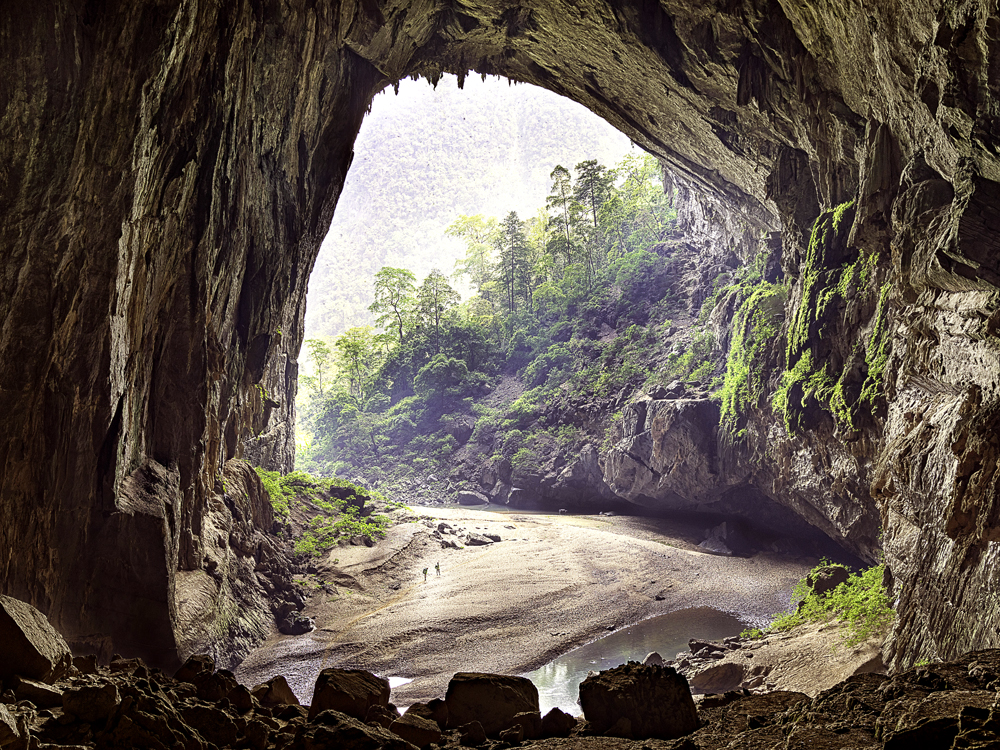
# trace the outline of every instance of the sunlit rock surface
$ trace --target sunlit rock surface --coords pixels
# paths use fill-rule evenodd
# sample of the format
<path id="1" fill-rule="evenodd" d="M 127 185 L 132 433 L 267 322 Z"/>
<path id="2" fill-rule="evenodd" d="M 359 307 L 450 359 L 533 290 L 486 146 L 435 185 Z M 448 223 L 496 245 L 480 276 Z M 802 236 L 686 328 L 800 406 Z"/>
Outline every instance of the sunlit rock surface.
<path id="1" fill-rule="evenodd" d="M 809 228 L 821 210 L 858 198 L 849 244 L 876 253 L 875 292 L 888 283 L 883 313 L 891 332 L 882 399 L 851 435 L 820 414 L 805 419 L 805 433 L 791 439 L 764 402 L 747 420 L 748 441 L 724 453 L 727 468 L 869 558 L 884 546 L 900 614 L 888 656 L 897 664 L 998 644 L 1000 605 L 996 588 L 998 405 L 998 108 L 1000 17 L 988 2 L 883 2 L 860 9 L 848 2 L 558 2 L 453 4 L 264 2 L 248 5 L 140 1 L 111 9 L 67 0 L 16 7 L 1 18 L 0 131 L 0 392 L 5 428 L 0 441 L 0 576 L 3 591 L 36 604 L 78 648 L 98 643 L 163 664 L 175 663 L 179 651 L 177 580 L 211 571 L 208 530 L 220 528 L 223 465 L 242 456 L 287 470 L 292 461 L 292 400 L 307 277 L 350 163 L 352 142 L 373 93 L 406 75 L 477 70 L 538 84 L 586 104 L 663 160 L 679 179 L 731 204 L 728 213 L 759 237 L 781 230 L 781 266 L 793 281 L 787 312 L 800 305 Z M 849 304 L 813 346 L 842 363 L 857 338 L 872 334 L 874 309 Z"/>

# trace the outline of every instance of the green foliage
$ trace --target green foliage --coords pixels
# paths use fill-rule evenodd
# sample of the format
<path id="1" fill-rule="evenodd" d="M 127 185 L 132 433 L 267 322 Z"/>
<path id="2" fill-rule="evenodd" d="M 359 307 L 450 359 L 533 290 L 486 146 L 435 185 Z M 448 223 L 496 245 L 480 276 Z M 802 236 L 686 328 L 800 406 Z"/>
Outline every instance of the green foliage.
<path id="1" fill-rule="evenodd" d="M 374 292 L 374 300 L 368 309 L 377 316 L 375 321 L 386 330 L 396 329 L 398 340 L 401 344 L 404 337 L 404 330 L 416 304 L 415 289 L 416 278 L 413 273 L 405 269 L 384 267 L 375 275 Z"/>
<path id="2" fill-rule="evenodd" d="M 290 514 L 290 505 L 295 496 L 295 490 L 279 473 L 275 471 L 267 471 L 258 467 L 254 467 L 269 497 L 273 509 L 277 517 L 286 522 Z"/>
<path id="3" fill-rule="evenodd" d="M 873 329 L 866 350 L 867 375 L 861 394 L 861 400 L 868 403 L 873 403 L 877 397 L 881 395 L 883 378 L 888 359 L 888 353 L 890 342 L 888 323 L 888 299 L 892 283 L 886 282 L 881 288 L 875 315 Z"/>
<path id="4" fill-rule="evenodd" d="M 837 325 L 843 321 L 851 305 L 870 304 L 872 300 L 870 288 L 877 263 L 877 253 L 862 253 L 846 246 L 854 215 L 854 202 L 847 202 L 818 217 L 812 231 L 803 276 L 801 301 L 791 317 L 786 347 L 786 368 L 772 403 L 776 412 L 782 416 L 787 430 L 793 432 L 802 430 L 804 410 L 813 403 L 830 414 L 838 425 L 855 430 L 860 404 L 871 405 L 881 392 L 882 379 L 887 362 L 889 341 L 887 319 L 889 284 L 882 285 L 873 319 L 873 329 L 867 341 L 858 338 L 846 362 L 818 361 L 813 349 Z M 856 373 L 864 371 L 863 381 Z"/>
<path id="5" fill-rule="evenodd" d="M 808 587 L 805 577 L 799 581 L 793 590 L 792 603 L 799 606 L 795 612 L 779 614 L 769 627 L 769 631 L 786 631 L 802 624 L 837 619 L 847 627 L 842 641 L 846 646 L 851 647 L 887 629 L 895 615 L 890 605 L 888 594 L 883 585 L 884 563 L 850 575 L 847 581 L 824 595 L 817 594 Z M 824 560 L 811 571 L 810 575 L 814 574 L 821 568 L 828 566 L 829 562 Z"/>
<path id="6" fill-rule="evenodd" d="M 308 392 L 310 441 L 301 455 L 302 465 L 314 471 L 349 470 L 390 482 L 412 473 L 437 471 L 469 436 L 474 399 L 488 393 L 501 372 L 517 374 L 530 390 L 502 408 L 476 414 L 470 438 L 477 443 L 490 442 L 499 431 L 510 432 L 493 450 L 519 473 L 537 471 L 558 446 L 575 445 L 579 430 L 554 431 L 544 420 L 551 406 L 571 398 L 608 398 L 633 389 L 650 377 L 654 350 L 661 344 L 656 329 L 670 306 L 663 306 L 669 276 L 661 243 L 675 216 L 659 184 L 659 168 L 652 158 L 630 159 L 612 171 L 591 160 L 577 164 L 575 180 L 565 169 L 555 169 L 548 209 L 524 222 L 512 212 L 501 222 L 478 215 L 460 216 L 447 231 L 466 242 L 466 257 L 457 267 L 479 293 L 460 307 L 443 274 L 433 272 L 414 290 L 412 273 L 388 267 L 378 273 L 372 312 L 380 312 L 385 334 L 364 336 L 352 328 L 350 341 L 334 343 L 338 353 L 335 385 Z M 717 372 L 712 335 L 698 333 L 690 356 L 679 365 L 690 382 L 711 382 Z"/>
<path id="7" fill-rule="evenodd" d="M 311 519 L 302 534 L 294 543 L 294 551 L 299 554 L 314 556 L 320 556 L 337 544 L 341 540 L 359 536 L 372 540 L 383 538 L 390 523 L 389 516 L 374 514 L 366 518 L 359 517 L 357 507 L 347 506 L 339 516 L 316 516 Z"/>
<path id="8" fill-rule="evenodd" d="M 734 318 L 730 347 L 721 392 L 720 422 L 724 431 L 731 439 L 741 437 L 744 431 L 739 425 L 741 418 L 749 408 L 757 405 L 766 392 L 768 352 L 780 333 L 788 291 L 787 286 L 760 282 L 739 307 Z"/>
<path id="9" fill-rule="evenodd" d="M 765 631 L 759 628 L 753 627 L 744 629 L 739 635 L 741 639 L 759 639 L 765 635 Z"/>
<path id="10" fill-rule="evenodd" d="M 284 475 L 254 467 L 269 496 L 276 514 L 284 523 L 289 521 L 292 505 L 298 505 L 304 512 L 315 513 L 307 522 L 303 531 L 294 542 L 294 548 L 297 553 L 319 556 L 341 540 L 359 535 L 370 539 L 383 538 L 391 520 L 385 515 L 373 514 L 364 517 L 362 509 L 367 502 L 378 502 L 390 509 L 404 505 L 387 501 L 381 493 L 361 487 L 339 478 L 320 479 L 300 470 Z"/>

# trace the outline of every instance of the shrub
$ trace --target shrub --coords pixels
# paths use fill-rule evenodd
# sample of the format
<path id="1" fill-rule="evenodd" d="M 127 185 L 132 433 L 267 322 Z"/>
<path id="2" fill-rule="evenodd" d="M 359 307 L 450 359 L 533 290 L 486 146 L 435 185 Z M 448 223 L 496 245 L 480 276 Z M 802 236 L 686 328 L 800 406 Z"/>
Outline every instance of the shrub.
<path id="1" fill-rule="evenodd" d="M 884 630 L 890 625 L 895 615 L 891 608 L 887 593 L 883 585 L 884 563 L 852 574 L 846 582 L 824 595 L 817 595 L 806 583 L 806 577 L 799 581 L 793 590 L 792 603 L 799 606 L 795 612 L 779 614 L 769 627 L 769 631 L 786 631 L 803 624 L 835 619 L 842 621 L 848 627 L 844 637 L 844 645 L 851 647 Z M 809 575 L 830 564 L 824 560 L 811 571 Z"/>

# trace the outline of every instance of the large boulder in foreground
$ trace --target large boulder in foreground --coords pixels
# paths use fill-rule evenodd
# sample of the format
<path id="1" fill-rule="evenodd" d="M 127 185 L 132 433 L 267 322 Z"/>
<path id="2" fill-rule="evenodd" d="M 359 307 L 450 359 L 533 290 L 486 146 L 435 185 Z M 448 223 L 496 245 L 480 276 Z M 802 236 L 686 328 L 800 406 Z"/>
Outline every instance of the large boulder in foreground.
<path id="1" fill-rule="evenodd" d="M 692 732 L 699 727 L 698 715 L 686 680 L 672 668 L 646 666 L 633 662 L 613 669 L 589 675 L 581 684 L 579 690 L 580 704 L 593 733 L 630 739 L 673 739 Z"/>
<path id="2" fill-rule="evenodd" d="M 390 687 L 387 680 L 363 670 L 354 670 L 330 668 L 321 671 L 315 686 L 309 713 L 310 721 L 323 711 L 330 710 L 340 712 L 363 722 L 374 705 L 388 706 Z"/>
<path id="3" fill-rule="evenodd" d="M 41 612 L 27 603 L 5 596 L 0 596 L 0 652 L 0 682 L 15 675 L 26 678 L 51 683 L 67 673 L 72 664 L 72 654 L 65 640 L 52 626 Z"/>
<path id="4" fill-rule="evenodd" d="M 478 720 L 487 735 L 493 736 L 514 725 L 515 715 L 525 712 L 539 713 L 538 691 L 530 680 L 522 677 L 479 673 L 456 673 L 449 684 L 445 699 L 448 709 L 448 727 L 454 729 Z"/>

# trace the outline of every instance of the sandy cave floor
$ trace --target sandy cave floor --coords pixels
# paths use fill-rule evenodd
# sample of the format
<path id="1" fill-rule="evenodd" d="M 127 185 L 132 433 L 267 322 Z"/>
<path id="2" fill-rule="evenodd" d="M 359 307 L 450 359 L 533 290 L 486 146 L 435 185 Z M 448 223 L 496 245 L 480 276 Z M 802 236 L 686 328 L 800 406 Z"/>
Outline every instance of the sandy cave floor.
<path id="1" fill-rule="evenodd" d="M 450 677 L 459 670 L 516 674 L 533 670 L 565 652 L 645 618 L 695 606 L 710 606 L 733 614 L 749 624 L 759 625 L 788 605 L 792 585 L 817 561 L 762 553 L 750 558 L 725 558 L 697 551 L 691 527 L 657 518 L 502 514 L 461 508 L 413 507 L 411 512 L 395 511 L 410 522 L 394 523 L 387 536 L 374 547 L 338 547 L 317 564 L 317 573 L 306 577 L 313 594 L 304 613 L 315 619 L 316 631 L 300 636 L 285 636 L 276 631 L 238 668 L 237 679 L 250 686 L 282 673 L 303 703 L 309 703 L 318 671 L 327 667 L 362 668 L 387 677 L 411 678 L 413 682 L 393 689 L 391 700 L 401 706 L 444 696 Z M 446 550 L 432 534 L 441 522 L 472 532 L 500 534 L 501 543 Z M 421 571 L 429 568 L 426 583 Z"/>

